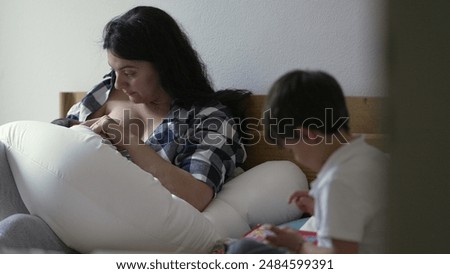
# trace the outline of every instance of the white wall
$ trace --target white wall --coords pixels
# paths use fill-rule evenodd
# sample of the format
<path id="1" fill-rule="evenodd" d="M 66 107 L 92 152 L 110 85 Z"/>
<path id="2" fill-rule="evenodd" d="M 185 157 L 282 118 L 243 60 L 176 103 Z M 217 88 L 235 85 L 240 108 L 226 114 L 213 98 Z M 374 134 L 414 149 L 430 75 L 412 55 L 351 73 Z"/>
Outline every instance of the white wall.
<path id="1" fill-rule="evenodd" d="M 246 88 L 262 94 L 266 93 L 271 83 L 288 70 L 296 68 L 323 69 L 335 75 L 341 83 L 347 95 L 363 95 L 372 96 L 385 94 L 384 63 L 384 8 L 382 0 L 158 0 L 151 1 L 63 0 L 0 0 L 0 124 L 11 121 L 25 119 L 48 121 L 58 117 L 58 92 L 62 90 L 88 90 L 108 71 L 105 54 L 101 48 L 101 36 L 104 25 L 112 18 L 137 5 L 154 5 L 167 11 L 183 26 L 207 66 L 215 88 Z"/>

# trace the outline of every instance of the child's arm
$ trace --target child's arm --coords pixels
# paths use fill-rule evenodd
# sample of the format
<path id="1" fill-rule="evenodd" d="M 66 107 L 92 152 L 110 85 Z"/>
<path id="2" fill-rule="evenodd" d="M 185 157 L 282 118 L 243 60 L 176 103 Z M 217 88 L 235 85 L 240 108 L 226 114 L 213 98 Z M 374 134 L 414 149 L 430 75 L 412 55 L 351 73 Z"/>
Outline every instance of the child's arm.
<path id="1" fill-rule="evenodd" d="M 333 253 L 338 254 L 348 253 L 349 254 L 358 252 L 358 243 L 354 242 L 333 239 L 333 248 L 319 247 L 313 243 L 305 241 L 302 235 L 298 233 L 298 231 L 294 229 L 286 227 L 281 227 L 272 226 L 269 229 L 275 234 L 271 235 L 267 235 L 265 239 L 271 244 L 277 246 L 286 248 L 295 253 L 314 254 L 329 254 Z"/>
<path id="2" fill-rule="evenodd" d="M 298 253 L 309 254 L 325 254 L 329 253 L 340 254 L 353 254 L 358 253 L 358 243 L 354 242 L 339 240 L 334 239 L 332 240 L 333 244 L 333 248 L 318 247 L 312 243 L 308 242 L 304 242 L 301 247 L 298 251 Z"/>
<path id="3" fill-rule="evenodd" d="M 271 244 L 277 246 L 286 248 L 293 252 L 297 252 L 301 248 L 304 243 L 304 240 L 302 235 L 298 233 L 298 231 L 292 228 L 288 227 L 284 227 L 270 226 L 269 230 L 273 232 L 273 234 L 266 235 L 265 240 Z"/>

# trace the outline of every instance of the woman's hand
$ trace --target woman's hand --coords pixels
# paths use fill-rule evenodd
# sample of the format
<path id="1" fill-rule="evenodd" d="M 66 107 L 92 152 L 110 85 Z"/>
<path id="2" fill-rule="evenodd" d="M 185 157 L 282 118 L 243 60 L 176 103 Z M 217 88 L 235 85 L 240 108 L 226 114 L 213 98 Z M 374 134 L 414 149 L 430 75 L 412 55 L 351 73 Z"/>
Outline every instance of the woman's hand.
<path id="1" fill-rule="evenodd" d="M 314 198 L 309 195 L 308 191 L 295 191 L 289 198 L 289 203 L 290 203 L 294 202 L 299 209 L 303 212 L 313 215 L 314 215 Z"/>
<path id="2" fill-rule="evenodd" d="M 265 239 L 269 243 L 276 246 L 288 248 L 292 252 L 299 253 L 301 249 L 304 242 L 303 236 L 296 230 L 288 227 L 284 227 L 270 226 L 270 230 L 274 233 L 271 235 L 267 235 Z"/>

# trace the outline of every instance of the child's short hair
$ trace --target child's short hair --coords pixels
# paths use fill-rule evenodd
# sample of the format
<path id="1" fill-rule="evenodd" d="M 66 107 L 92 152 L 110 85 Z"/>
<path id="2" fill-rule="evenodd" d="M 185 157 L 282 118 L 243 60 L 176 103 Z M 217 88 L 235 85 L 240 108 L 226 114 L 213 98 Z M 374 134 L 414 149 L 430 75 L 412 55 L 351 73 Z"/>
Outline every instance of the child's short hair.
<path id="1" fill-rule="evenodd" d="M 296 70 L 287 73 L 279 78 L 272 86 L 267 97 L 263 115 L 263 122 L 266 139 L 273 143 L 288 139 L 297 139 L 299 138 L 296 128 L 303 127 L 314 129 L 326 134 L 331 134 L 341 131 L 349 132 L 349 117 L 343 92 L 339 84 L 334 77 L 322 71 L 314 71 Z"/>

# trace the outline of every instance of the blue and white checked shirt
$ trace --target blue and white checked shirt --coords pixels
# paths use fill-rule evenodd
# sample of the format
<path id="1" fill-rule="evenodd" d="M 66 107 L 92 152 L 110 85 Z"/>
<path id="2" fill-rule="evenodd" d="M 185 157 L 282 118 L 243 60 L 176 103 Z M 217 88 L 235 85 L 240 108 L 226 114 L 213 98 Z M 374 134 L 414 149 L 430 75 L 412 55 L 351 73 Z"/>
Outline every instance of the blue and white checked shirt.
<path id="1" fill-rule="evenodd" d="M 215 193 L 221 190 L 222 186 L 229 177 L 233 175 L 236 167 L 241 165 L 246 157 L 245 147 L 241 141 L 237 126 L 229 109 L 216 100 L 212 100 L 209 104 L 200 107 L 196 106 L 186 109 L 173 104 L 168 115 L 154 131 L 144 143 L 151 147 L 162 157 L 173 164 L 189 172 L 197 179 L 204 182 L 212 187 Z M 78 103 L 69 110 L 67 118 L 83 121 L 92 113 L 99 109 L 106 101 L 111 91 L 115 79 L 113 74 L 107 74 L 102 82 L 97 85 Z"/>

